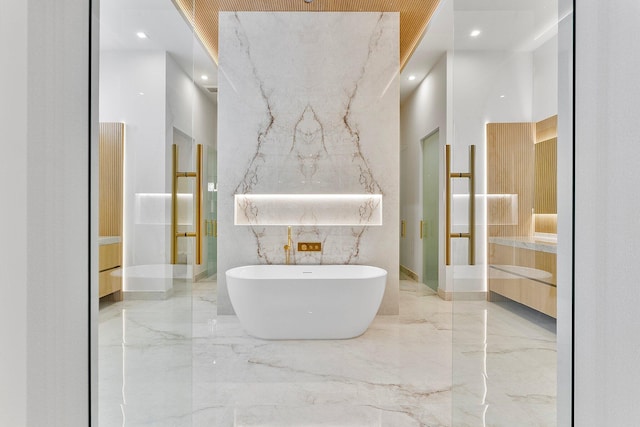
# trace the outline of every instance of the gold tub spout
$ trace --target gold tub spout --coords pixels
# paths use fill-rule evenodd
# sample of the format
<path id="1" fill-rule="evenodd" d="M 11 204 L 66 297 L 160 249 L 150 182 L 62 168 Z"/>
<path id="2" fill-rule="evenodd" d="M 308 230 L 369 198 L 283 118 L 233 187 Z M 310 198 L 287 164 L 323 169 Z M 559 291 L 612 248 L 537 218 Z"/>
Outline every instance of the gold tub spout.
<path id="1" fill-rule="evenodd" d="M 292 249 L 293 245 L 291 233 L 291 226 L 288 226 L 287 235 L 287 244 L 284 245 L 285 257 L 285 261 L 286 265 L 290 265 L 290 253 Z"/>

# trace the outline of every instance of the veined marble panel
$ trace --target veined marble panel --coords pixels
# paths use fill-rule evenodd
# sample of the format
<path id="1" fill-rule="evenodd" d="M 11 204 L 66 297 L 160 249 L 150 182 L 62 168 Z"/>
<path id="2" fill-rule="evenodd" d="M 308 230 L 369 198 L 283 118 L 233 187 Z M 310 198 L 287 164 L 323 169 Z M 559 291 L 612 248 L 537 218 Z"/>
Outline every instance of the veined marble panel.
<path id="1" fill-rule="evenodd" d="M 218 272 L 240 265 L 285 262 L 286 227 L 262 226 L 258 220 L 248 226 L 234 226 L 234 195 L 239 194 L 380 194 L 383 200 L 382 226 L 294 226 L 294 241 L 322 241 L 323 251 L 293 255 L 297 263 L 320 264 L 370 264 L 389 271 L 387 287 L 379 313 L 397 313 L 398 278 L 399 144 L 398 37 L 399 31 L 399 14 L 393 13 L 220 12 L 219 38 L 218 153 L 218 221 Z M 233 313 L 222 274 L 219 281 L 218 313 Z M 374 204 L 364 204 L 358 213 L 363 219 L 375 214 Z"/>

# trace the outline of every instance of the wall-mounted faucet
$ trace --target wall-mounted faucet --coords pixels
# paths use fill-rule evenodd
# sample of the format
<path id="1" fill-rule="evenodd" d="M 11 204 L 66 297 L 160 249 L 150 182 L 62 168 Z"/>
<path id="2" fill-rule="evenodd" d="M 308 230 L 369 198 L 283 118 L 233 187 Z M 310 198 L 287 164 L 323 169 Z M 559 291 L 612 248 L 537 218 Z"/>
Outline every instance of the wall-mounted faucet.
<path id="1" fill-rule="evenodd" d="M 287 235 L 287 244 L 284 245 L 285 257 L 285 261 L 286 265 L 290 265 L 290 253 L 293 247 L 293 245 L 291 233 L 291 226 L 288 226 Z"/>

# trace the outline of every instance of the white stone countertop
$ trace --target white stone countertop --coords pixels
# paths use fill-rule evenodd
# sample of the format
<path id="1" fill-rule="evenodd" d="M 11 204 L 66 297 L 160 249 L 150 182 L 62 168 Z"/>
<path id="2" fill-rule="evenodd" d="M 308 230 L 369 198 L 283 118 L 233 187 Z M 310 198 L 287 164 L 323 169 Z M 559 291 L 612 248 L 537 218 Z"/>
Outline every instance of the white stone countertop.
<path id="1" fill-rule="evenodd" d="M 544 252 L 551 253 L 557 253 L 557 242 L 536 239 L 535 237 L 489 237 L 487 242 L 501 245 L 521 248 Z"/>
<path id="2" fill-rule="evenodd" d="M 120 236 L 99 236 L 98 240 L 98 244 L 101 245 L 106 245 L 111 244 L 120 243 L 122 240 Z"/>

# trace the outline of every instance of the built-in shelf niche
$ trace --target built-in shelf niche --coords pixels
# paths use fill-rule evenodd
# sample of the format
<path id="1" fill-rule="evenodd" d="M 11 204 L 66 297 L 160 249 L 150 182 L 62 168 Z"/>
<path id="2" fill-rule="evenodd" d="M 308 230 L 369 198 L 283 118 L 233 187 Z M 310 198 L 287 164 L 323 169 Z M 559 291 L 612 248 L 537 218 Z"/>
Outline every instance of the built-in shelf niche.
<path id="1" fill-rule="evenodd" d="M 311 226 L 382 226 L 382 194 L 236 194 L 234 205 L 234 225 Z"/>

